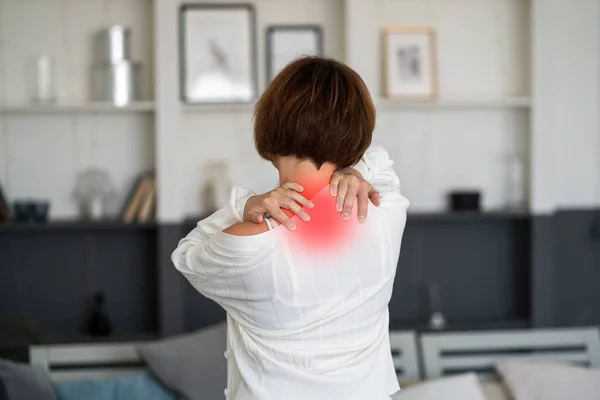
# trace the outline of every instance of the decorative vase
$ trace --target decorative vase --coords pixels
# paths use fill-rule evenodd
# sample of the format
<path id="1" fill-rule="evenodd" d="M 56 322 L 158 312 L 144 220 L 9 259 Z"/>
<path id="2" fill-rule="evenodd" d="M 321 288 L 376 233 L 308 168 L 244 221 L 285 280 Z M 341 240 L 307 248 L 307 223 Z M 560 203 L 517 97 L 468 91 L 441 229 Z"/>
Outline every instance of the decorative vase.
<path id="1" fill-rule="evenodd" d="M 112 332 L 112 327 L 105 305 L 104 296 L 102 292 L 98 292 L 94 297 L 91 311 L 89 316 L 87 329 L 87 333 L 93 336 L 109 336 Z"/>
<path id="2" fill-rule="evenodd" d="M 204 206 L 205 212 L 213 212 L 227 204 L 232 186 L 230 175 L 230 167 L 228 161 L 216 161 L 208 164 L 206 169 L 207 173 L 207 181 L 204 190 Z"/>
<path id="3" fill-rule="evenodd" d="M 519 210 L 525 208 L 525 171 L 523 159 L 519 154 L 514 154 L 508 158 L 507 173 L 507 194 L 506 192 L 507 200 L 507 208 Z"/>

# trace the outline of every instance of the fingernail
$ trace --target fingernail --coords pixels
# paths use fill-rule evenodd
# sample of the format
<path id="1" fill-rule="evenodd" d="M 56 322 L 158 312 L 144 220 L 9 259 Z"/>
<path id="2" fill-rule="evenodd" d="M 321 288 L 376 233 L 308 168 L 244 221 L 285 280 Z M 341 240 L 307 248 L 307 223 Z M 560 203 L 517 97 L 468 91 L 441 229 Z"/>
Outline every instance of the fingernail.
<path id="1" fill-rule="evenodd" d="M 331 191 L 330 192 L 332 196 L 336 196 L 336 190 L 335 189 L 331 189 Z"/>
<path id="2" fill-rule="evenodd" d="M 343 214 L 343 219 L 347 219 L 349 218 L 349 214 L 350 213 L 346 212 L 344 213 Z"/>
<path id="3" fill-rule="evenodd" d="M 338 204 L 337 207 L 337 211 L 340 212 L 342 211 L 342 205 Z"/>
<path id="4" fill-rule="evenodd" d="M 306 213 L 303 217 L 303 220 L 306 221 L 310 221 L 311 217 L 307 214 Z"/>
<path id="5" fill-rule="evenodd" d="M 300 191 L 300 192 L 304 190 L 304 188 L 302 186 L 298 185 L 298 191 Z"/>
<path id="6" fill-rule="evenodd" d="M 292 222 L 289 226 L 290 230 L 294 230 L 296 229 L 296 225 L 293 223 Z"/>
<path id="7" fill-rule="evenodd" d="M 362 215 L 361 214 L 358 218 L 359 222 L 362 223 L 365 221 L 365 217 Z"/>
<path id="8" fill-rule="evenodd" d="M 314 207 L 314 203 L 313 203 L 309 201 L 308 203 L 307 203 L 309 208 L 310 208 Z"/>

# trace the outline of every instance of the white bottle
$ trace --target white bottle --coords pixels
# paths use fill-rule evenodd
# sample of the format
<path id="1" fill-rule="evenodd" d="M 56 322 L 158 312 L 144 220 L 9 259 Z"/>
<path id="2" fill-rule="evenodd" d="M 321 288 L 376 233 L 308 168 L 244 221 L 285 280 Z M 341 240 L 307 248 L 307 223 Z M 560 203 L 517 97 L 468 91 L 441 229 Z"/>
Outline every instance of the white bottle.
<path id="1" fill-rule="evenodd" d="M 41 56 L 36 59 L 36 85 L 34 97 L 34 101 L 37 103 L 46 104 L 51 103 L 55 101 L 54 84 L 54 71 L 53 60 L 51 56 Z"/>
<path id="2" fill-rule="evenodd" d="M 205 189 L 205 201 L 204 208 L 206 212 L 212 212 L 226 205 L 229 200 L 232 184 L 230 174 L 230 164 L 226 161 L 215 161 L 208 164 L 206 168 L 207 174 L 207 181 Z"/>

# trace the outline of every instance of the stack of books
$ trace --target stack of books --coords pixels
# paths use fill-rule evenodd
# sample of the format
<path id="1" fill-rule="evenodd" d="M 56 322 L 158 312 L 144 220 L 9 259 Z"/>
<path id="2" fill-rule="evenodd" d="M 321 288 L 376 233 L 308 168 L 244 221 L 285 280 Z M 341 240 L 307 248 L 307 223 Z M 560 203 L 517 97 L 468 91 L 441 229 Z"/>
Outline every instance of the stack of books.
<path id="1" fill-rule="evenodd" d="M 0 223 L 6 223 L 10 222 L 10 206 L 4 192 L 3 187 L 1 181 L 0 183 Z"/>
<path id="2" fill-rule="evenodd" d="M 122 218 L 124 222 L 129 223 L 136 222 L 141 223 L 145 223 L 153 219 L 155 215 L 156 193 L 156 180 L 153 171 L 140 175 L 134 184 L 129 196 L 122 211 Z"/>

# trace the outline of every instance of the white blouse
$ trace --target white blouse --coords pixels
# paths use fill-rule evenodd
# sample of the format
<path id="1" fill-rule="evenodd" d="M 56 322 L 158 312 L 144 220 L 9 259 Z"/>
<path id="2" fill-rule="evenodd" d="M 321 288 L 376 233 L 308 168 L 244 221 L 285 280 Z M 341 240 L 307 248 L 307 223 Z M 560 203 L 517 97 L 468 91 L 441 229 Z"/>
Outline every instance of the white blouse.
<path id="1" fill-rule="evenodd" d="M 312 199 L 316 206 L 307 212 L 314 218 L 308 223 L 294 217 L 297 229 L 291 232 L 281 225 L 254 236 L 232 236 L 221 231 L 242 220 L 241 211 L 250 193 L 239 188 L 234 188 L 228 205 L 204 220 L 180 242 L 171 257 L 175 266 L 199 292 L 221 305 L 227 311 L 228 331 L 228 386 L 225 397 L 229 400 L 351 400 L 371 400 L 388 399 L 399 389 L 389 344 L 388 305 L 391 295 L 405 222 L 408 202 L 400 193 L 399 182 L 386 151 L 373 145 L 355 168 L 381 193 L 381 207 L 370 206 L 366 223 L 356 223 L 356 206 L 350 221 L 343 221 L 334 208 L 334 201 L 327 186 Z M 326 219 L 331 207 L 335 220 Z"/>

